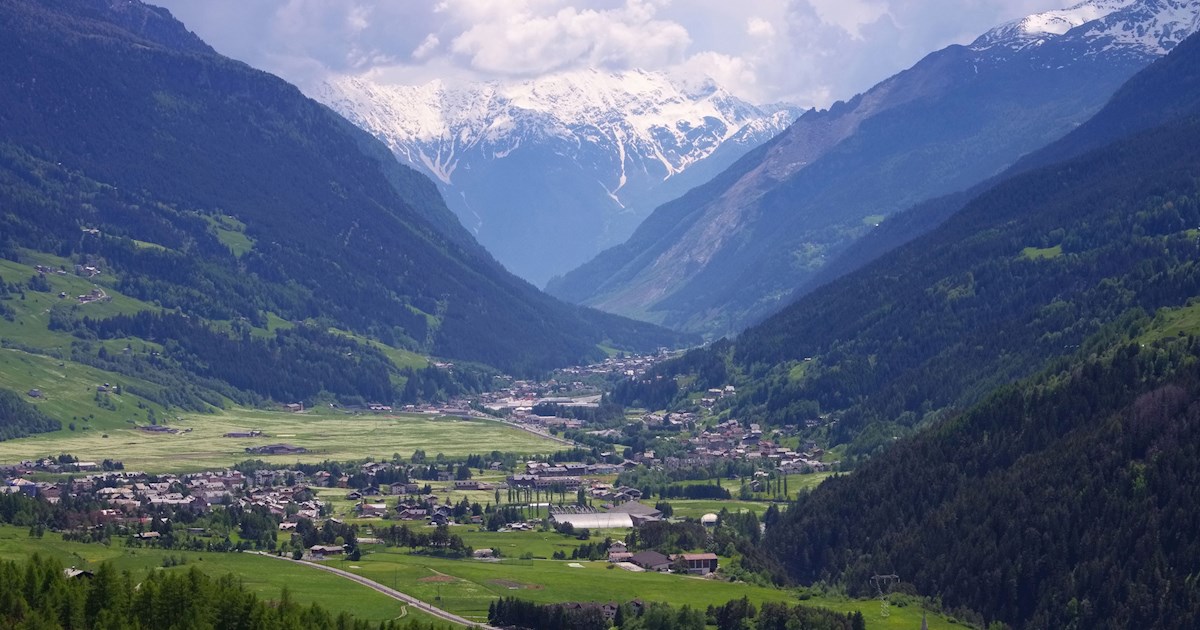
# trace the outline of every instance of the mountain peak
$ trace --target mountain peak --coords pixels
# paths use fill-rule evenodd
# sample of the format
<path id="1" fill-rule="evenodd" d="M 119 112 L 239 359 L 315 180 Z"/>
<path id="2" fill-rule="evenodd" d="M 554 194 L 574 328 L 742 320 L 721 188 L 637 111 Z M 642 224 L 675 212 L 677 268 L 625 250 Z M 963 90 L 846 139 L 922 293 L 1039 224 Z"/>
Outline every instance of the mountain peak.
<path id="1" fill-rule="evenodd" d="M 1122 49 L 1134 54 L 1155 57 L 1165 54 L 1200 26 L 1197 10 L 1200 6 L 1199 0 L 1087 0 L 1068 8 L 1035 14 L 1001 25 L 978 38 L 970 47 L 981 52 L 1001 46 L 1016 51 L 1038 48 L 1052 40 L 1076 40 L 1085 47 L 1081 52 L 1085 56 Z"/>
<path id="2" fill-rule="evenodd" d="M 398 158 L 437 179 L 456 215 L 499 260 L 521 276 L 539 284 L 582 263 L 602 249 L 622 241 L 653 208 L 708 180 L 742 155 L 786 128 L 801 112 L 792 106 L 756 106 L 736 96 L 709 77 L 682 81 L 661 72 L 638 69 L 619 71 L 587 68 L 520 81 L 448 85 L 439 81 L 418 85 L 386 85 L 351 76 L 330 77 L 311 94 L 386 143 Z"/>
<path id="3" fill-rule="evenodd" d="M 421 156 L 423 144 L 450 141 L 465 149 L 484 142 L 499 145 L 513 144 L 514 134 L 521 134 L 517 121 L 529 121 L 552 135 L 570 134 L 569 129 L 583 127 L 598 131 L 612 141 L 630 139 L 655 144 L 655 136 L 665 131 L 677 137 L 714 119 L 723 126 L 720 140 L 727 139 L 748 123 L 773 116 L 781 107 L 760 108 L 734 96 L 711 79 L 685 84 L 660 73 L 642 70 L 610 71 L 593 68 L 558 73 L 515 83 L 481 82 L 452 87 L 437 79 L 423 85 L 383 85 L 352 76 L 331 77 L 316 89 L 316 97 L 388 142 L 405 160 L 424 167 L 445 184 L 451 184 L 457 160 L 447 163 Z M 657 156 L 670 177 L 716 147 L 701 147 L 698 153 L 675 154 L 661 150 Z"/>

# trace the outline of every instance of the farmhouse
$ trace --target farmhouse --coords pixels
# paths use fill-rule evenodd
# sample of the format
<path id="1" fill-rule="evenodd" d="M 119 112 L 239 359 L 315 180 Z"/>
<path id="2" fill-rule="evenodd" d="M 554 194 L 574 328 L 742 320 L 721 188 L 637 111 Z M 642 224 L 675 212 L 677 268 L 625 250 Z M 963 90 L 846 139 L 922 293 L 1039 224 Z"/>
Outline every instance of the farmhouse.
<path id="1" fill-rule="evenodd" d="M 365 518 L 378 517 L 384 516 L 387 512 L 387 507 L 385 503 L 362 503 L 357 505 L 357 508 L 360 516 Z"/>
<path id="2" fill-rule="evenodd" d="M 313 556 L 340 555 L 344 553 L 344 549 L 340 546 L 314 545 L 310 547 L 310 551 Z"/>
<path id="3" fill-rule="evenodd" d="M 718 557 L 712 553 L 702 553 L 700 554 L 682 554 L 682 559 L 687 565 L 688 573 L 699 575 L 707 575 L 716 571 L 718 567 Z"/>
<path id="4" fill-rule="evenodd" d="M 398 510 L 398 519 L 412 521 L 416 520 L 423 520 L 428 517 L 428 512 L 426 509 L 418 508 L 406 508 Z"/>
<path id="5" fill-rule="evenodd" d="M 665 572 L 669 570 L 671 562 L 667 556 L 655 551 L 647 550 L 633 555 L 628 561 L 649 571 Z"/>

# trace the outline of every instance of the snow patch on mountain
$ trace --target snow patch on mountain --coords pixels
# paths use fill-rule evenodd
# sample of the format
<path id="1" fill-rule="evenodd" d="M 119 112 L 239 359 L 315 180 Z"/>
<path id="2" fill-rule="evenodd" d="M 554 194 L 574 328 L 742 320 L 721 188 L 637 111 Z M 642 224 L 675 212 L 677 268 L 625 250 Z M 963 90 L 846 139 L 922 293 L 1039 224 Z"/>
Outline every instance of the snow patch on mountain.
<path id="1" fill-rule="evenodd" d="M 736 136 L 752 135 L 757 142 L 764 141 L 790 124 L 799 112 L 788 106 L 759 108 L 736 97 L 709 80 L 693 87 L 674 81 L 663 74 L 643 71 L 609 72 L 586 70 L 553 75 L 519 83 L 482 83 L 453 88 L 438 80 L 419 86 L 381 85 L 353 76 L 331 77 L 318 87 L 314 96 L 383 140 L 404 160 L 423 167 L 445 184 L 453 184 L 454 175 L 468 153 L 478 151 L 491 160 L 505 158 L 524 144 L 558 140 L 569 146 L 600 145 L 615 158 L 619 173 L 604 185 L 613 196 L 626 184 L 625 168 L 637 168 L 634 158 L 657 163 L 662 179 L 671 178 L 712 154 L 720 145 Z"/>

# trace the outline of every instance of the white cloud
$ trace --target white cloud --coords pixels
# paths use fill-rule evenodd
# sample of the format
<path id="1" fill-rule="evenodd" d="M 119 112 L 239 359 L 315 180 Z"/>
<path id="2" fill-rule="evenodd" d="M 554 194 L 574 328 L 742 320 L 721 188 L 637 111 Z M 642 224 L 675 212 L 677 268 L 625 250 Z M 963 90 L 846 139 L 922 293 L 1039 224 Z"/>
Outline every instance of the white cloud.
<path id="1" fill-rule="evenodd" d="M 491 2 L 483 0 L 456 0 L 446 2 L 446 13 L 470 25 L 452 40 L 451 49 L 474 69 L 497 75 L 533 75 L 571 67 L 596 67 L 620 69 L 634 67 L 659 67 L 680 61 L 691 42 L 687 31 L 677 23 L 655 19 L 657 7 L 652 3 L 641 0 L 627 0 L 624 5 L 609 9 L 576 8 L 572 6 L 558 6 L 553 2 Z"/>
<path id="2" fill-rule="evenodd" d="M 428 57 L 440 44 L 440 40 L 436 34 L 430 33 L 411 54 L 412 58 L 418 60 Z"/>
<path id="3" fill-rule="evenodd" d="M 785 100 L 821 107 L 836 99 L 846 99 L 914 63 L 928 53 L 952 43 L 966 43 L 1001 22 L 1038 11 L 1061 7 L 1072 0 L 725 0 L 307 0 L 158 0 L 219 51 L 304 85 L 329 73 L 353 73 L 398 83 L 422 83 L 437 77 L 449 82 L 514 78 L 579 67 L 663 70 L 686 76 L 708 75 L 738 94 L 763 102 Z"/>
<path id="4" fill-rule="evenodd" d="M 763 39 L 770 39 L 774 37 L 776 33 L 775 29 L 768 20 L 758 17 L 752 17 L 747 20 L 746 33 L 752 37 Z"/>
<path id="5" fill-rule="evenodd" d="M 823 22 L 834 25 L 859 39 L 861 27 L 875 22 L 889 13 L 889 3 L 883 0 L 808 0 L 810 5 Z"/>

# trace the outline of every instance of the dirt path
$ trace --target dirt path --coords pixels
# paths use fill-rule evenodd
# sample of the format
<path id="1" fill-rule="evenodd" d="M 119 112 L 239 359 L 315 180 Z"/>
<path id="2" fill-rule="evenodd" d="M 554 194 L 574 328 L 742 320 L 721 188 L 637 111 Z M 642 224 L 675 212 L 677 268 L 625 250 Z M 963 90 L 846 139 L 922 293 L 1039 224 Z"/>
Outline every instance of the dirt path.
<path id="1" fill-rule="evenodd" d="M 487 630 L 501 630 L 497 628 L 469 620 L 444 610 L 440 609 L 406 594 L 369 579 L 347 571 L 316 563 L 259 552 L 259 555 L 293 563 L 305 565 L 310 567 L 332 573 L 356 582 L 395 599 L 406 603 L 421 611 L 444 620 L 472 628 L 481 628 Z"/>

